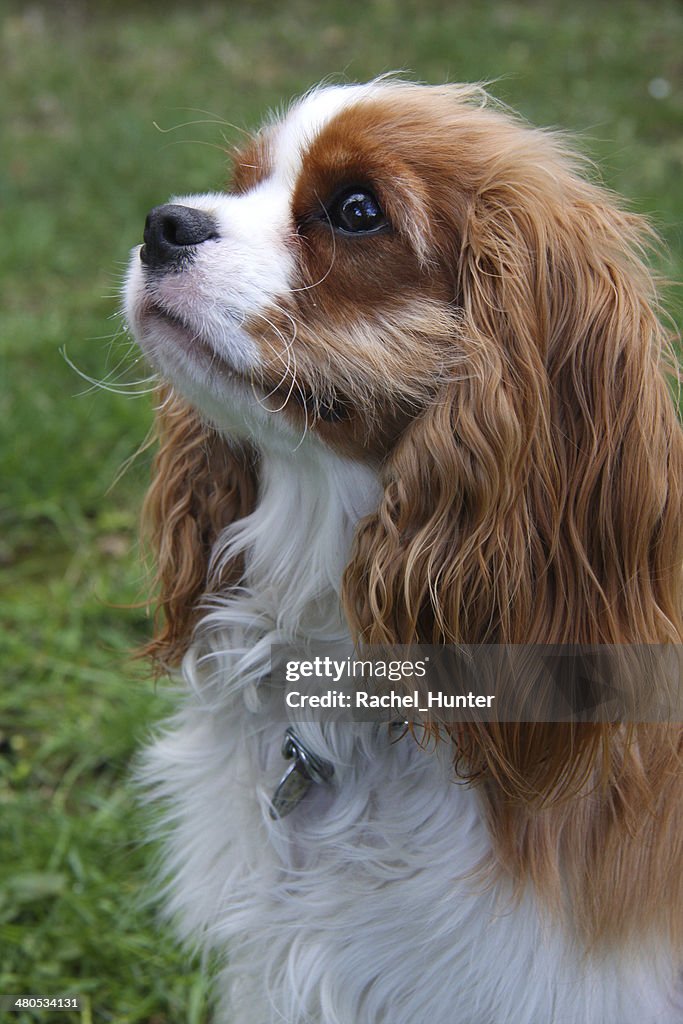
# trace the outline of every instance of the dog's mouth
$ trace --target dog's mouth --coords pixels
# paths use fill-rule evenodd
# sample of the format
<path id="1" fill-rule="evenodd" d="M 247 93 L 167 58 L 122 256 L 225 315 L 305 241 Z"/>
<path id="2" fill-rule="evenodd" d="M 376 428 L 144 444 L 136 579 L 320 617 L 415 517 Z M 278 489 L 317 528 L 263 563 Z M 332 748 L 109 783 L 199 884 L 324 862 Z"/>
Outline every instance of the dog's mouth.
<path id="1" fill-rule="evenodd" d="M 173 338 L 191 358 L 199 360 L 213 373 L 240 382 L 254 388 L 282 409 L 286 406 L 301 411 L 312 420 L 317 420 L 332 424 L 347 420 L 352 412 L 349 401 L 331 389 L 322 394 L 315 393 L 300 382 L 270 382 L 257 373 L 244 374 L 228 363 L 214 345 L 204 338 L 198 330 L 181 316 L 170 311 L 155 302 L 148 302 L 140 314 L 141 323 L 163 324 L 165 332 L 170 326 Z"/>
<path id="2" fill-rule="evenodd" d="M 175 329 L 186 337 L 189 343 L 207 348 L 212 348 L 202 337 L 199 331 L 181 316 L 171 312 L 155 302 L 145 303 L 140 315 L 141 321 L 160 322 Z"/>
<path id="3" fill-rule="evenodd" d="M 155 302 L 147 302 L 140 312 L 139 317 L 143 328 L 154 326 L 163 326 L 164 339 L 172 342 L 179 346 L 190 358 L 210 367 L 214 371 L 233 377 L 240 376 L 225 359 L 213 344 L 202 335 L 201 331 L 181 316 L 170 311 Z"/>
<path id="4" fill-rule="evenodd" d="M 155 303 L 149 303 L 143 311 L 143 317 L 152 317 L 157 320 L 162 320 L 164 323 L 169 324 L 183 331 L 189 335 L 194 335 L 195 333 L 187 322 L 182 318 L 176 314 L 172 313 Z"/>

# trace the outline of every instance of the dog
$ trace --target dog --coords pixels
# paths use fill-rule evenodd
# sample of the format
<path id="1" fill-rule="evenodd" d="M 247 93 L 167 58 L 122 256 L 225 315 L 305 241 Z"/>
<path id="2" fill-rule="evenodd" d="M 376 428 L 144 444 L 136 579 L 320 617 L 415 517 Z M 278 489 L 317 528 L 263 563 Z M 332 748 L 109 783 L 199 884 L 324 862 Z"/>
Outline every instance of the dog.
<path id="1" fill-rule="evenodd" d="M 518 723 L 438 728 L 427 743 L 419 729 L 305 720 L 291 729 L 275 706 L 270 652 L 278 644 L 360 645 L 680 644 L 683 637 L 683 438 L 669 384 L 670 347 L 645 257 L 653 237 L 648 224 L 586 175 L 584 162 L 560 133 L 535 129 L 471 85 L 427 86 L 391 79 L 314 89 L 251 137 L 236 153 L 227 191 L 185 196 L 151 210 L 124 287 L 128 326 L 160 379 L 159 447 L 144 511 L 158 562 L 159 607 L 149 653 L 158 665 L 184 679 L 178 710 L 147 751 L 141 773 L 165 834 L 165 904 L 182 940 L 218 956 L 217 1019 L 234 1024 L 670 1024 L 683 1020 L 683 832 L 680 728 L 674 724 Z"/>

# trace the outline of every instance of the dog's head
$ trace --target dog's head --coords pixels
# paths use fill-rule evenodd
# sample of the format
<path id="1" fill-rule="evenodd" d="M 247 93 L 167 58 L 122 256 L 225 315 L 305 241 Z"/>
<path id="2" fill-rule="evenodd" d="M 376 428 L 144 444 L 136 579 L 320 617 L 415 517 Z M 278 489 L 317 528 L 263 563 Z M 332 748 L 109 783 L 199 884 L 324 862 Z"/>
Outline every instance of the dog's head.
<path id="1" fill-rule="evenodd" d="M 454 145 L 468 153 L 479 91 L 464 87 L 430 90 L 396 84 L 327 88 L 307 96 L 280 122 L 268 125 L 237 154 L 230 192 L 184 197 L 150 212 L 143 245 L 131 268 L 127 299 L 129 321 L 150 359 L 186 398 L 232 437 L 254 437 L 267 446 L 278 434 L 291 448 L 306 431 L 354 458 L 381 462 L 403 430 L 432 400 L 441 385 L 466 371 L 466 353 L 453 345 L 463 321 L 460 249 L 467 227 L 466 193 L 452 189 L 457 175 L 463 191 L 475 189 L 490 170 L 483 166 L 453 166 Z"/>

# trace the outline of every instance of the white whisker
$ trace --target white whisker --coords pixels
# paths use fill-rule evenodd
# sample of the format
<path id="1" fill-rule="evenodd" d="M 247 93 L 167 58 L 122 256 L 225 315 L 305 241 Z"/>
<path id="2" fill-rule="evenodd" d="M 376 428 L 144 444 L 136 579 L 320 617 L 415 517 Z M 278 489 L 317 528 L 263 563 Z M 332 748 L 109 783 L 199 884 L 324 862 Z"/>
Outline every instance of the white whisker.
<path id="1" fill-rule="evenodd" d="M 153 392 L 156 388 L 158 382 L 155 374 L 125 383 L 112 383 L 109 378 L 120 367 L 120 362 L 105 378 L 96 378 L 91 376 L 75 364 L 67 354 L 66 347 L 60 348 L 60 354 L 67 364 L 80 378 L 88 383 L 89 387 L 77 393 L 77 397 L 82 397 L 95 391 L 100 390 L 127 397 L 139 397 Z M 151 387 L 141 387 L 149 383 Z"/>

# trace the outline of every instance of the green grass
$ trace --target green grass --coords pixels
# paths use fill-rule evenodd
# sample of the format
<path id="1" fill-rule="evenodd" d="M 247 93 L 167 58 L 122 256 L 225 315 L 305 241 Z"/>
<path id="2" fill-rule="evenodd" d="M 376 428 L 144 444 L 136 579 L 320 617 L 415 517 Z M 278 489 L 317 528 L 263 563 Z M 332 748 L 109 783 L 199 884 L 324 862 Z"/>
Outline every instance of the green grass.
<path id="1" fill-rule="evenodd" d="M 678 2 L 457 2 L 371 0 L 166 4 L 61 2 L 6 5 L 0 20 L 2 52 L 0 206 L 5 211 L 0 259 L 0 399 L 2 502 L 0 510 L 1 658 L 5 680 L 0 703 L 0 993 L 79 993 L 88 997 L 85 1011 L 49 1019 L 157 1023 L 209 1021 L 205 985 L 156 920 L 144 877 L 151 853 L 141 845 L 143 826 L 127 779 L 131 758 L 168 701 L 126 656 L 148 633 L 144 608 L 130 607 L 145 591 L 136 543 L 136 522 L 150 455 L 141 456 L 113 488 L 120 465 L 136 451 L 150 424 L 150 401 L 87 388 L 60 354 L 61 349 L 86 375 L 117 378 L 129 347 L 117 334 L 117 296 L 129 248 L 139 240 L 145 211 L 173 193 L 219 187 L 226 173 L 222 144 L 276 105 L 332 72 L 357 80 L 400 67 L 425 80 L 495 80 L 494 93 L 535 121 L 578 131 L 584 148 L 600 162 L 605 180 L 654 217 L 670 249 L 663 269 L 674 279 L 683 280 L 683 138 L 683 10 Z M 669 84 L 670 94 L 655 99 L 657 78 Z M 683 304 L 675 291 L 671 303 L 680 322 Z M 145 375 L 139 364 L 126 371 L 127 379 Z M 16 1014 L 17 1023 L 41 1018 Z"/>

